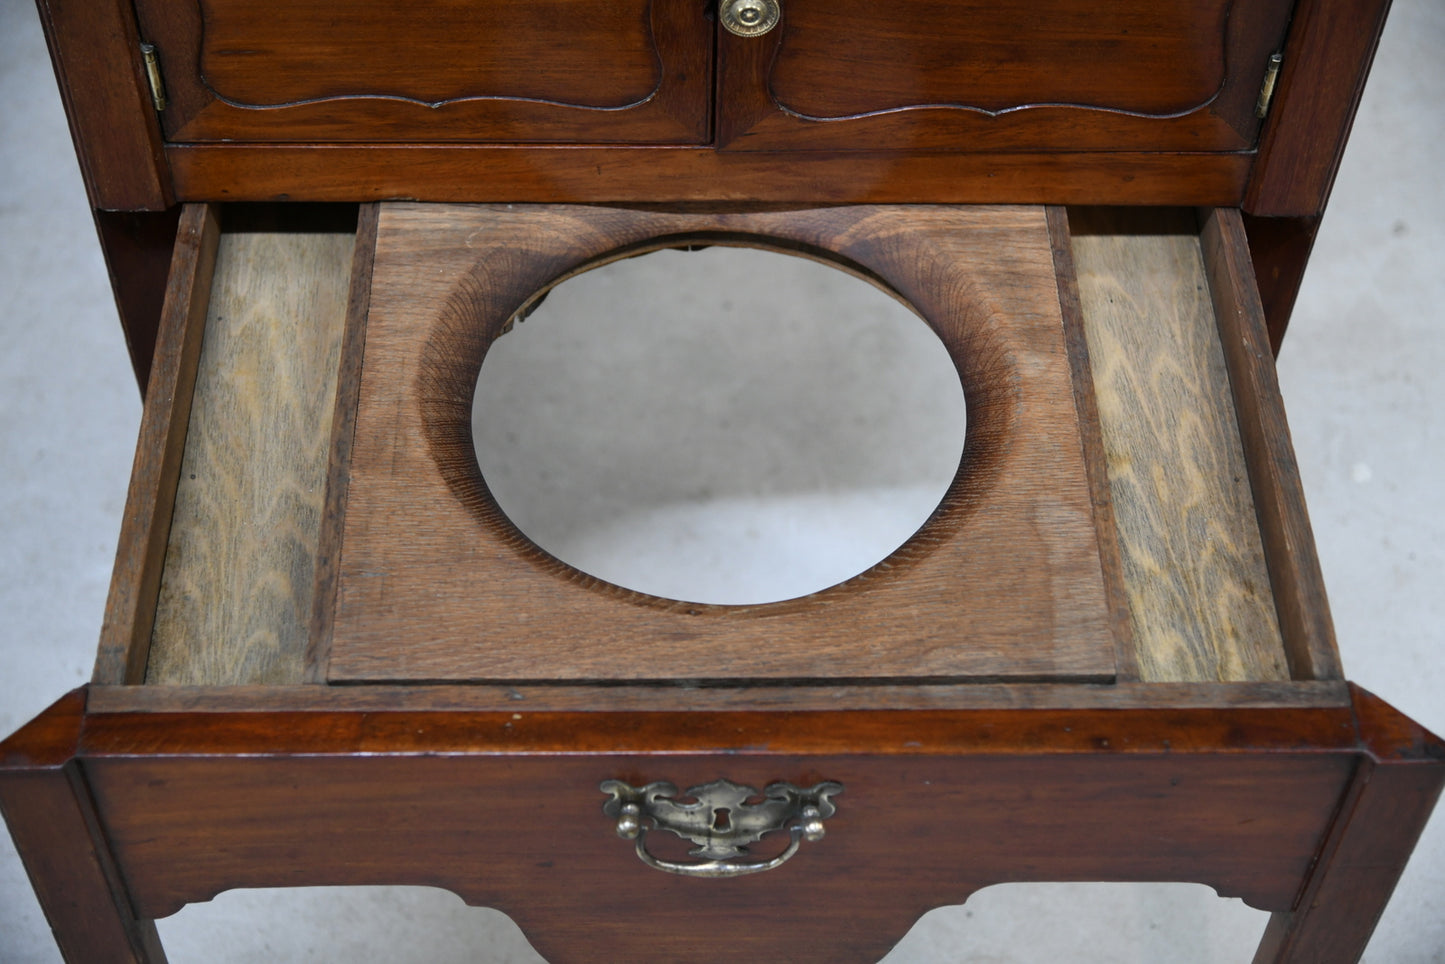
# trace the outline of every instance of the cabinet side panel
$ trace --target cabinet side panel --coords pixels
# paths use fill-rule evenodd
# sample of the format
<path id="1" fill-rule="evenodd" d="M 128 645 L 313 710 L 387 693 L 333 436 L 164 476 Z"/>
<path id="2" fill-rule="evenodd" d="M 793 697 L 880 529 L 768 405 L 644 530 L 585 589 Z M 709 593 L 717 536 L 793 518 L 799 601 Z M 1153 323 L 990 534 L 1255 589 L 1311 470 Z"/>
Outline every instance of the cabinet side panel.
<path id="1" fill-rule="evenodd" d="M 94 211 L 94 217 L 131 362 L 143 398 L 150 373 L 178 229 L 180 210 L 178 206 L 164 212 L 116 212 Z"/>

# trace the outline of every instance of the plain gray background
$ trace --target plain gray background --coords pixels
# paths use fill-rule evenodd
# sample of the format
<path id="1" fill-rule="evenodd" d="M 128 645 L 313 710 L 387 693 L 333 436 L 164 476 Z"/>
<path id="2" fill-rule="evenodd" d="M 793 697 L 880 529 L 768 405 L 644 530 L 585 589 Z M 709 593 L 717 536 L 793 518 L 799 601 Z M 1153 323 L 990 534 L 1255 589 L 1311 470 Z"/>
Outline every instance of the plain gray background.
<path id="1" fill-rule="evenodd" d="M 1445 524 L 1441 519 L 1445 389 L 1438 373 L 1445 360 L 1445 197 L 1439 159 L 1445 155 L 1445 2 L 1397 0 L 1281 359 L 1281 376 L 1348 675 L 1437 731 L 1445 731 L 1445 673 L 1441 666 Z M 89 675 L 141 411 L 34 9 L 23 0 L 0 0 L 0 464 L 0 728 L 7 733 Z M 1263 926 L 1263 915 L 1193 885 L 1017 885 L 983 891 L 965 906 L 931 912 L 889 958 L 889 962 L 1244 961 Z M 176 961 L 535 961 L 515 927 L 496 911 L 463 908 L 452 895 L 422 889 L 229 893 L 160 923 L 163 938 Z M 1379 963 L 1445 962 L 1445 817 L 1429 827 L 1365 957 Z M 59 959 L 7 836 L 0 840 L 0 962 L 49 962 Z"/>

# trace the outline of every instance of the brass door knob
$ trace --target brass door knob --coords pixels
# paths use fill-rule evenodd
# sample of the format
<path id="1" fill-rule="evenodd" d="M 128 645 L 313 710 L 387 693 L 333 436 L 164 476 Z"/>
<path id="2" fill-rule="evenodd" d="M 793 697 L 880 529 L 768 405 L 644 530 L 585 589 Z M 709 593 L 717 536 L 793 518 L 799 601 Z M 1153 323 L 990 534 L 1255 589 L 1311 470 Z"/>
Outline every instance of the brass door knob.
<path id="1" fill-rule="evenodd" d="M 778 0 L 720 0 L 720 16 L 722 24 L 730 33 L 742 37 L 753 37 L 765 34 L 774 28 L 779 21 L 781 13 Z"/>

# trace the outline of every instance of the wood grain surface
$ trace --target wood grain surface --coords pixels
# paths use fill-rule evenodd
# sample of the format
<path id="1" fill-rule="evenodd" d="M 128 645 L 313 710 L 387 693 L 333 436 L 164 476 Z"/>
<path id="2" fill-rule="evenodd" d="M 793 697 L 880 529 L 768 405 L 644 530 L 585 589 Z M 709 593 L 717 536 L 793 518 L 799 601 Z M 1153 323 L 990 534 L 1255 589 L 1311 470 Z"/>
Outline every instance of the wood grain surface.
<path id="1" fill-rule="evenodd" d="M 1122 555 L 1141 679 L 1154 681 L 1265 680 L 1289 678 L 1243 449 L 1194 220 L 1187 212 L 1172 224 L 1147 212 L 1116 216 L 1109 212 L 1079 211 L 1074 216 L 1074 253 Z"/>
<path id="2" fill-rule="evenodd" d="M 143 0 L 135 5 L 143 32 L 158 49 L 172 103 L 161 117 L 169 142 L 540 143 L 704 143 L 710 132 L 712 25 L 702 5 L 689 0 L 616 0 L 602 5 L 570 0 L 489 0 L 485 3 L 458 3 L 453 0 L 355 0 L 340 17 L 331 3 L 310 0 Z"/>
<path id="3" fill-rule="evenodd" d="M 1349 705 L 1348 685 L 1337 681 L 1259 683 L 992 684 L 755 686 L 559 685 L 420 684 L 376 686 L 320 686 L 305 684 L 274 686 L 91 686 L 87 708 L 90 713 L 135 712 L 194 712 L 207 713 L 371 711 L 567 711 L 580 713 L 718 711 L 849 711 L 1043 709 L 1078 710 L 1333 707 Z"/>
<path id="4" fill-rule="evenodd" d="M 1114 501 L 1098 491 L 1092 510 L 1098 520 L 1115 511 L 1125 561 L 1122 600 L 1113 604 L 1115 627 L 1127 611 L 1132 621 L 1115 639 L 1135 639 L 1116 658 L 1116 672 L 1129 679 L 1133 660 L 1144 681 L 1285 680 L 1293 660 L 1285 655 L 1269 589 L 1271 572 L 1258 531 L 1226 371 L 1202 284 L 1202 267 L 1192 222 L 1171 227 L 1100 222 L 1098 212 L 1078 211 L 1074 249 L 1082 270 L 1087 344 L 1071 351 L 1097 354 L 1100 416 Z M 266 538 L 267 545 L 293 557 L 259 562 L 246 578 L 279 588 L 268 616 L 246 623 L 260 611 L 236 582 L 226 583 L 219 573 L 247 571 L 224 557 L 253 558 L 247 534 L 267 529 L 265 508 L 219 512 L 218 506 L 237 506 L 240 489 L 272 489 L 282 435 L 268 432 L 279 448 L 259 460 L 260 474 L 229 479 L 238 491 L 206 500 L 184 470 L 185 501 L 176 509 L 175 552 L 169 556 L 148 678 L 154 682 L 224 686 L 265 682 L 279 685 L 325 679 L 332 610 L 297 582 L 320 559 L 322 577 L 334 561 L 339 522 L 329 553 L 318 548 L 319 520 L 307 518 L 295 538 Z M 247 451 L 258 443 L 245 440 L 250 419 L 210 419 L 216 433 L 239 433 L 231 445 L 209 444 L 210 451 Z M 716 230 L 730 218 L 756 232 L 771 218 L 794 218 L 796 211 L 773 214 L 700 216 Z M 841 662 L 821 675 L 838 680 L 875 679 L 877 662 L 870 658 L 863 673 Z M 336 448 L 342 457 L 331 468 L 334 489 L 349 463 L 334 440 L 317 446 L 324 432 L 305 439 L 313 458 L 323 448 Z M 332 251 L 330 313 L 335 319 L 346 257 Z M 907 653 L 895 657 L 893 678 L 930 676 L 924 663 L 906 667 Z M 265 235 L 227 235 L 226 257 L 244 250 Z M 317 235 L 269 236 L 272 242 L 307 247 L 320 243 Z M 335 367 L 334 356 L 314 349 L 310 363 L 294 356 L 298 365 Z M 1039 668 L 1025 661 L 1002 676 L 1029 679 Z M 224 584 L 231 601 L 214 607 L 201 602 Z M 534 668 L 505 678 L 517 680 L 556 678 Z M 1180 450 L 1159 447 L 1159 437 L 1192 439 Z M 671 230 L 681 230 L 688 216 L 663 216 Z M 1100 576 L 1108 576 L 1109 551 L 1098 554 Z M 1232 276 L 1213 279 L 1214 288 L 1245 282 Z M 1070 270 L 1059 251 L 1051 251 L 1056 270 Z M 377 666 L 378 677 L 414 671 Z M 1183 474 L 1169 468 L 1177 460 L 1195 466 Z M 1059 284 L 1057 297 L 1069 304 L 1069 285 Z M 1073 384 L 1081 387 L 1079 359 L 1074 359 Z M 218 295 L 232 283 L 229 276 L 216 282 Z M 1140 472 L 1143 457 L 1155 459 L 1151 471 Z M 322 595 L 330 598 L 334 588 L 321 578 Z M 286 391 L 267 398 L 283 408 Z M 365 285 L 356 282 L 350 295 L 354 303 Z M 458 679 L 485 679 L 484 674 L 463 672 Z M 1181 424 L 1198 431 L 1198 437 L 1176 431 Z M 291 375 L 293 389 L 306 378 L 298 371 Z M 576 628 L 568 626 L 560 636 L 574 639 Z M 428 679 L 430 671 L 399 678 Z M 254 302 L 255 291 L 234 295 Z M 355 610 L 356 625 L 370 624 Z M 215 531 L 236 533 L 218 540 Z M 261 303 L 275 297 L 259 291 Z"/>
<path id="5" fill-rule="evenodd" d="M 1304 497 L 1303 485 L 1294 455 L 1263 311 L 1256 290 L 1244 226 L 1238 210 L 1221 209 L 1205 212 L 1200 239 L 1233 400 L 1271 579 L 1284 648 L 1294 679 L 1344 679 L 1324 582 Z"/>
<path id="6" fill-rule="evenodd" d="M 347 499 L 357 400 L 369 307 L 380 204 L 365 204 L 359 210 L 347 309 L 336 375 L 324 505 L 318 529 L 314 585 L 304 669 L 308 683 L 324 682 L 329 657 L 345 511 Z"/>
<path id="7" fill-rule="evenodd" d="M 153 921 L 137 917 L 126 892 L 124 879 L 114 860 L 75 755 L 86 709 L 86 691 L 80 688 L 64 696 L 40 716 L 0 743 L 0 809 L 65 961 L 93 964 L 163 964 L 165 958 Z M 0 953 L 10 954 L 8 942 L 0 939 Z"/>
<path id="8" fill-rule="evenodd" d="M 608 679 L 1111 679 L 1115 638 L 1105 594 L 1047 227 L 1040 208 L 865 207 L 744 214 L 686 214 L 599 208 L 394 205 L 384 207 L 377 244 L 329 677 L 335 681 Z M 642 596 L 586 576 L 548 557 L 512 528 L 486 491 L 471 445 L 471 390 L 488 345 L 522 304 L 556 279 L 603 258 L 689 240 L 762 244 L 830 259 L 892 288 L 927 317 L 959 368 L 970 415 L 961 471 L 935 515 L 895 555 L 850 581 L 811 596 L 759 606 L 719 607 Z"/>
<path id="9" fill-rule="evenodd" d="M 1079 291 L 1067 210 L 1061 207 L 1048 207 L 1046 211 L 1066 344 L 1070 360 L 1074 394 L 1090 487 L 1093 497 L 1093 512 L 1106 591 L 1115 628 L 1116 683 L 1139 680 L 1137 643 L 1133 638 L 1128 587 L 1124 579 L 1118 532 L 1109 486 L 1107 457 L 1104 448 Z"/>
<path id="10" fill-rule="evenodd" d="M 657 203 L 706 201 L 748 204 L 779 202 L 815 205 L 854 203 L 1175 204 L 1226 206 L 1240 203 L 1253 161 L 1252 154 L 1168 152 L 994 153 L 899 151 L 807 151 L 785 154 L 678 147 L 546 147 L 463 145 L 236 144 L 170 145 L 166 150 L 179 198 L 221 201 L 382 201 L 400 198 L 444 202 Z"/>
<path id="11" fill-rule="evenodd" d="M 202 345 L 208 296 L 214 273 L 220 232 L 218 211 L 211 205 L 187 205 L 181 213 L 140 429 L 92 680 L 105 684 L 140 683 L 144 678 L 156 603 L 191 410 L 197 363 Z"/>
<path id="12" fill-rule="evenodd" d="M 174 195 L 163 147 L 163 138 L 139 52 L 140 40 L 131 4 L 125 0 L 38 0 L 37 4 L 92 209 L 161 211 L 181 199 Z"/>
<path id="13" fill-rule="evenodd" d="M 1243 208 L 1256 216 L 1317 217 L 1324 211 L 1383 28 L 1391 0 L 1302 0 L 1295 7 L 1280 75 Z"/>
<path id="14" fill-rule="evenodd" d="M 1016 880 L 1192 880 L 1270 911 L 1292 906 L 1361 753 L 1351 711 L 1341 708 L 896 713 L 641 713 L 617 714 L 339 712 L 335 713 L 105 714 L 88 718 L 81 751 L 90 783 L 139 913 L 158 917 L 229 887 L 398 883 L 439 886 L 512 915 L 541 953 L 556 962 L 635 957 L 695 954 L 698 931 L 726 927 L 736 955 L 828 962 L 877 960 L 926 909 L 963 900 L 983 885 Z M 644 867 L 601 812 L 603 779 L 670 780 L 685 788 L 722 777 L 745 783 L 840 781 L 845 786 L 824 840 L 808 844 L 785 868 L 737 880 L 683 880 Z"/>
<path id="15" fill-rule="evenodd" d="M 299 679 L 307 642 L 318 531 L 323 501 L 338 356 L 351 272 L 353 234 L 248 231 L 222 234 L 197 382 L 145 679 L 151 683 L 266 683 Z"/>
<path id="16" fill-rule="evenodd" d="M 1252 150 L 1259 124 L 1253 109 L 1269 55 L 1281 48 L 1291 5 L 1287 0 L 1191 0 L 1162 4 L 1141 0 L 1038 0 L 1025 4 L 974 4 L 965 9 L 925 2 L 892 5 L 884 17 L 866 0 L 789 0 L 781 28 L 760 39 L 718 35 L 718 145 L 726 150 L 860 150 L 900 144 L 908 151 L 1154 151 L 1223 152 Z"/>

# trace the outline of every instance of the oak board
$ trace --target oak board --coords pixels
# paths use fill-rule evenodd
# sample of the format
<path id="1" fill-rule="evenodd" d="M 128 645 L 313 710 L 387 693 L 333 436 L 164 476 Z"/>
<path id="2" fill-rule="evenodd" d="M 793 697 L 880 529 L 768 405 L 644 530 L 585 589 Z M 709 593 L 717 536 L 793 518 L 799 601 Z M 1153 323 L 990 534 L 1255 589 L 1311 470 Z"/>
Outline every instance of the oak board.
<path id="1" fill-rule="evenodd" d="M 1116 630 L 1106 596 L 1047 226 L 1042 208 L 869 207 L 739 214 L 679 214 L 599 208 L 394 205 L 384 207 L 379 228 L 327 679 L 333 682 L 422 680 L 1037 679 L 1108 680 L 1115 675 Z M 713 606 L 645 596 L 594 579 L 549 557 L 514 529 L 489 496 L 470 445 L 471 391 L 487 347 L 522 305 L 562 277 L 601 259 L 691 240 L 769 246 L 830 260 L 894 290 L 932 324 L 960 372 L 969 409 L 968 435 L 959 473 L 933 518 L 894 555 L 844 584 L 798 599 L 756 606 Z"/>
<path id="2" fill-rule="evenodd" d="M 146 673 L 149 683 L 284 682 L 296 676 L 304 660 L 329 449 L 332 405 L 354 238 L 351 234 L 229 232 L 222 235 L 177 494 Z"/>

